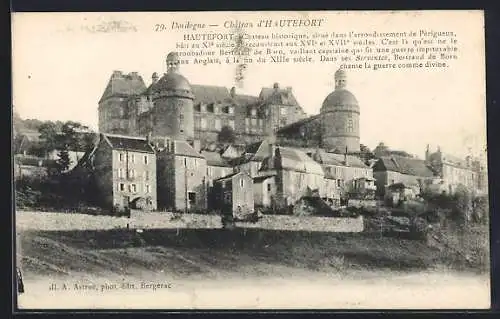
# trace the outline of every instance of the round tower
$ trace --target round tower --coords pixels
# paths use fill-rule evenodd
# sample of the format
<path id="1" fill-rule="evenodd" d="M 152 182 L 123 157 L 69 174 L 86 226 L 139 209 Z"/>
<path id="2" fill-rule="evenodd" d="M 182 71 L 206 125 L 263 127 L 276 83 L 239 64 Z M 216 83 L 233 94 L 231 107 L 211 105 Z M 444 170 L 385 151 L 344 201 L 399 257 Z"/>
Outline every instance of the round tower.
<path id="1" fill-rule="evenodd" d="M 152 117 L 152 125 L 153 129 L 152 134 L 155 136 L 168 137 L 180 140 L 194 140 L 194 109 L 193 104 L 194 96 L 192 92 L 191 87 L 187 79 L 179 73 L 179 69 L 180 61 L 177 53 L 172 52 L 168 54 L 166 59 L 167 71 L 160 79 L 155 82 L 152 91 L 153 110 Z"/>
<path id="2" fill-rule="evenodd" d="M 360 151 L 360 137 L 359 120 L 360 112 L 357 100 L 353 94 L 346 89 L 347 81 L 347 75 L 343 69 L 340 69 L 335 72 L 335 90 L 328 95 L 324 101 L 320 111 L 321 117 L 321 122 L 322 146 L 328 150 L 344 153 L 346 152 L 351 153 Z"/>

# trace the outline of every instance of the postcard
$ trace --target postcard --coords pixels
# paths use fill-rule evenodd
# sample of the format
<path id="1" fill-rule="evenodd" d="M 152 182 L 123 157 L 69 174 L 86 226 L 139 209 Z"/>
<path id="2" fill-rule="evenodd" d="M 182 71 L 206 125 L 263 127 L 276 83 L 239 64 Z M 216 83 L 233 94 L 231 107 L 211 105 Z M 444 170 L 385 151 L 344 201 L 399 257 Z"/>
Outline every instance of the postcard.
<path id="1" fill-rule="evenodd" d="M 250 309 L 488 309 L 490 305 L 489 219 L 486 132 L 484 11 L 336 11 L 12 13 L 13 139 L 15 194 L 16 304 L 19 310 L 88 309 Z"/>

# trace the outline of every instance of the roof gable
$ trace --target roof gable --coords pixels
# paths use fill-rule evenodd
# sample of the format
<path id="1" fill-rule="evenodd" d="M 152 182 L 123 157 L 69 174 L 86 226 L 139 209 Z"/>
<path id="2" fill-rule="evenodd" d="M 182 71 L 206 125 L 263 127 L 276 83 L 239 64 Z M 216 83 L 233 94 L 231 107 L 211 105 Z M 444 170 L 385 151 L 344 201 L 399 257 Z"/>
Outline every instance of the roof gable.
<path id="1" fill-rule="evenodd" d="M 425 177 L 432 177 L 434 176 L 433 172 L 426 164 L 424 160 L 404 157 L 391 156 L 389 157 L 381 157 L 379 161 L 383 162 L 377 166 L 377 170 L 385 168 L 385 170 L 390 171 L 398 172 L 402 174 L 418 176 Z"/>
<path id="2" fill-rule="evenodd" d="M 291 89 L 269 88 L 263 87 L 260 93 L 260 99 L 269 104 L 283 105 L 294 106 L 299 106 L 299 105 L 292 92 Z"/>
<path id="3" fill-rule="evenodd" d="M 322 164 L 328 165 L 341 166 L 353 167 L 364 168 L 369 168 L 359 157 L 351 155 L 346 155 L 327 152 L 323 150 L 318 150 L 315 156 L 316 160 Z M 345 161 L 347 158 L 347 164 Z"/>
<path id="4" fill-rule="evenodd" d="M 142 93 L 146 90 L 146 86 L 141 76 L 134 72 L 128 74 L 124 74 L 120 71 L 114 71 L 110 78 L 103 94 L 99 102 L 100 102 L 110 97 L 117 96 L 128 96 Z"/>
<path id="5" fill-rule="evenodd" d="M 204 156 L 196 151 L 187 141 L 178 140 L 174 140 L 174 147 L 173 154 L 177 156 L 184 156 L 198 158 L 204 158 Z"/>
<path id="6" fill-rule="evenodd" d="M 104 138 L 108 143 L 112 149 L 119 150 L 126 150 L 131 151 L 151 153 L 155 153 L 153 148 L 148 142 L 146 138 L 119 135 L 107 134 L 102 134 Z"/>
<path id="7" fill-rule="evenodd" d="M 231 99 L 229 91 L 226 87 L 219 86 L 201 85 L 191 85 L 191 89 L 195 97 L 194 104 L 202 103 L 207 104 L 214 103 L 218 103 L 226 101 L 230 101 Z"/>
<path id="8" fill-rule="evenodd" d="M 212 166 L 227 167 L 231 167 L 227 161 L 217 152 L 207 151 L 201 151 L 201 156 L 205 158 L 207 161 L 207 165 Z"/>

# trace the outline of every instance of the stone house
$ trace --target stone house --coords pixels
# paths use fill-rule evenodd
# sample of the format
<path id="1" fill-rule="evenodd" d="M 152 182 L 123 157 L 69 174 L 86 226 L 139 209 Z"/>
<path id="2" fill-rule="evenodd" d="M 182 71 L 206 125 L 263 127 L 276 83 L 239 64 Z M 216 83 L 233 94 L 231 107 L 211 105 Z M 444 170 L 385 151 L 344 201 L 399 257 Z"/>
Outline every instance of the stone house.
<path id="1" fill-rule="evenodd" d="M 153 210 L 157 209 L 156 155 L 152 146 L 146 138 L 134 137 L 110 134 L 100 134 L 100 140 L 94 148 L 86 153 L 75 168 L 74 173 L 77 174 L 79 170 L 89 170 L 94 181 L 95 193 L 100 195 L 95 201 L 105 208 L 122 210 L 128 208 L 149 209 Z"/>
<path id="2" fill-rule="evenodd" d="M 316 191 L 320 197 L 325 197 L 325 192 L 324 173 L 321 165 L 306 154 L 296 149 L 285 147 L 272 147 L 274 155 L 266 158 L 262 163 L 260 170 L 261 174 L 276 172 L 275 181 L 275 193 L 271 195 L 274 197 L 274 202 L 270 204 L 277 209 L 282 209 L 295 204 L 298 200 L 312 191 Z"/>
<path id="3" fill-rule="evenodd" d="M 359 158 L 355 156 L 346 154 L 338 154 L 324 151 L 323 149 L 318 149 L 313 156 L 314 160 L 320 163 L 325 173 L 325 178 L 328 192 L 325 197 L 336 201 L 340 198 L 341 194 L 351 197 L 357 197 L 357 195 L 365 191 L 375 191 L 375 187 L 372 168 L 367 165 Z"/>
<path id="4" fill-rule="evenodd" d="M 222 211 L 231 211 L 236 216 L 241 218 L 248 214 L 253 213 L 254 209 L 253 179 L 245 172 L 236 172 L 224 177 L 214 180 L 214 188 L 218 205 L 216 207 Z"/>
<path id="5" fill-rule="evenodd" d="M 271 208 L 274 201 L 274 194 L 276 194 L 276 172 L 268 171 L 258 175 L 253 178 L 253 187 L 254 199 L 255 207 Z"/>
<path id="6" fill-rule="evenodd" d="M 376 180 L 377 194 L 379 197 L 383 197 L 386 192 L 386 188 L 391 185 L 401 183 L 408 187 L 421 189 L 419 193 L 425 189 L 434 179 L 434 173 L 424 160 L 413 158 L 394 156 L 383 156 L 373 165 L 373 174 Z"/>
<path id="7" fill-rule="evenodd" d="M 165 139 L 163 143 L 156 143 L 157 150 L 158 182 L 158 189 L 159 207 L 162 209 L 189 212 L 205 211 L 207 208 L 207 193 L 208 189 L 207 172 L 207 161 L 199 151 L 195 143 L 192 145 L 186 141 L 182 140 L 173 140 Z"/>
<path id="8" fill-rule="evenodd" d="M 481 179 L 484 175 L 481 174 L 482 170 L 480 164 L 469 156 L 463 159 L 444 153 L 438 148 L 436 152 L 432 153 L 427 148 L 426 153 L 426 164 L 434 171 L 435 175 L 442 180 L 441 187 L 446 193 L 453 194 L 460 184 L 470 190 L 476 190 L 481 188 Z"/>

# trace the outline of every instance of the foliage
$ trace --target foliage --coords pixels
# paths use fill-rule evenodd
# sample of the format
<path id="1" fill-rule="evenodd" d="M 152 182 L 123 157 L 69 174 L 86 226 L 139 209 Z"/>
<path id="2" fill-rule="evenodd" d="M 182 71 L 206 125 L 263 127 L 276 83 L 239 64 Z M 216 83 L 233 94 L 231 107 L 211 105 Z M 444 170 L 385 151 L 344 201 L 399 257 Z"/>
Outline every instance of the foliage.
<path id="1" fill-rule="evenodd" d="M 218 134 L 217 138 L 218 142 L 225 143 L 234 143 L 236 139 L 236 136 L 234 131 L 232 127 L 228 126 L 223 126 Z"/>

